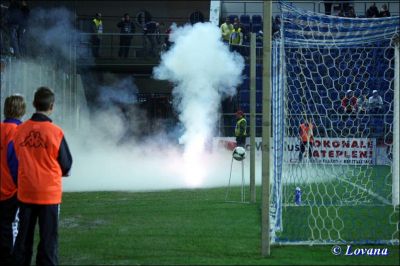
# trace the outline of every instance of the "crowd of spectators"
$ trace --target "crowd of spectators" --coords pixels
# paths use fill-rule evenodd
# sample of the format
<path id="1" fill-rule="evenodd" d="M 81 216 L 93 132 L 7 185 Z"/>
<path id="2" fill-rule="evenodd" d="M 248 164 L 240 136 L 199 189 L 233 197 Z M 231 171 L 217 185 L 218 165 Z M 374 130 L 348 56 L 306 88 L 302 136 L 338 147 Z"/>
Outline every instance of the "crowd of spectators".
<path id="1" fill-rule="evenodd" d="M 26 1 L 14 0 L 9 0 L 8 5 L 1 5 L 0 44 L 0 49 L 2 54 L 8 54 L 17 57 L 25 57 L 28 53 L 27 49 L 29 26 L 30 9 Z M 164 24 L 151 20 L 151 17 L 144 16 L 140 25 L 130 19 L 129 14 L 125 14 L 120 22 L 116 25 L 120 30 L 120 46 L 118 54 L 120 58 L 127 58 L 129 53 L 129 49 L 135 28 L 135 23 L 137 28 L 143 33 L 143 40 L 146 47 L 146 54 L 156 56 L 158 45 L 162 44 L 160 27 Z M 239 17 L 227 18 L 221 26 L 222 40 L 233 47 L 249 43 L 251 31 L 257 33 L 257 42 L 261 44 L 263 35 L 261 23 L 258 28 L 250 27 L 247 21 L 245 26 Z M 96 13 L 91 22 L 91 41 L 92 54 L 95 58 L 100 57 L 100 50 L 104 28 L 100 13 Z M 371 18 L 378 17 L 386 17 L 390 16 L 387 4 L 383 4 L 379 10 L 374 2 L 366 11 L 365 17 Z M 338 5 L 340 9 L 337 15 L 343 17 L 357 17 L 354 8 L 349 2 L 341 1 Z M 271 17 L 273 36 L 278 36 L 280 31 L 280 16 Z M 334 1 L 325 1 L 325 14 L 331 14 Z M 164 45 L 168 49 L 171 43 L 166 39 Z M 165 33 L 169 34 L 169 27 Z M 232 48 L 234 50 L 240 48 Z"/>
<path id="2" fill-rule="evenodd" d="M 379 10 L 375 2 L 367 9 L 365 15 L 357 16 L 354 7 L 349 4 L 351 3 L 344 1 L 340 1 L 342 2 L 335 7 L 339 10 L 336 16 L 343 17 L 355 18 L 358 17 L 374 18 L 385 17 L 390 17 L 391 15 L 388 9 L 388 8 L 387 4 L 382 4 L 381 9 Z M 332 15 L 332 7 L 334 3 L 334 1 L 325 1 L 324 6 L 325 4 L 325 14 L 328 15 Z"/>
<path id="3" fill-rule="evenodd" d="M 346 114 L 366 113 L 373 114 L 381 114 L 383 110 L 383 101 L 377 90 L 372 90 L 372 94 L 368 99 L 368 94 L 365 92 L 362 93 L 358 99 L 352 90 L 348 90 L 343 98 L 342 97 L 341 104 L 342 112 Z"/>
<path id="4" fill-rule="evenodd" d="M 141 20 L 140 22 L 132 20 L 129 14 L 126 12 L 115 26 L 119 28 L 120 34 L 119 50 L 118 54 L 119 58 L 128 58 L 133 37 L 136 32 L 136 28 L 139 28 L 143 34 L 143 39 L 146 55 L 156 56 L 158 51 L 158 45 L 160 45 L 162 41 L 160 37 L 160 28 L 164 26 L 164 23 L 160 23 L 151 19 L 151 17 Z M 97 13 L 91 22 L 90 32 L 91 34 L 92 56 L 96 58 L 100 58 L 100 51 L 102 36 L 104 29 L 103 23 L 101 19 L 101 13 Z M 165 46 L 169 48 L 171 43 L 167 37 L 165 40 Z M 170 27 L 165 33 L 166 35 L 170 35 Z"/>
<path id="5" fill-rule="evenodd" d="M 231 50 L 241 52 L 242 50 L 242 45 L 248 45 L 250 41 L 250 33 L 256 33 L 256 37 L 257 45 L 262 43 L 263 38 L 262 23 L 262 19 L 258 22 L 257 26 L 252 25 L 251 28 L 248 24 L 247 28 L 240 20 L 237 16 L 233 16 L 233 23 L 228 15 L 220 26 L 221 34 L 222 41 L 229 45 Z M 280 31 L 280 25 L 281 23 L 279 14 L 274 18 L 273 16 L 271 19 L 272 24 L 271 32 L 273 37 L 278 36 Z"/>

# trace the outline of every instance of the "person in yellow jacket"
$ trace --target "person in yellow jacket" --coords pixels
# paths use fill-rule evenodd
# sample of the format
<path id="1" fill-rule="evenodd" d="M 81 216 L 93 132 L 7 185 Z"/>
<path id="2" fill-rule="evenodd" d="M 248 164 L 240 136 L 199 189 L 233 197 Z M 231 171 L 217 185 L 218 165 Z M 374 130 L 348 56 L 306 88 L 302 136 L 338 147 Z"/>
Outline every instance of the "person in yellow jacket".
<path id="1" fill-rule="evenodd" d="M 222 37 L 223 42 L 229 43 L 231 33 L 233 30 L 233 26 L 231 22 L 229 17 L 226 17 L 225 23 L 224 23 L 220 26 Z"/>
<path id="2" fill-rule="evenodd" d="M 242 45 L 243 41 L 243 35 L 242 30 L 237 22 L 233 24 L 233 29 L 230 35 L 229 43 L 232 45 Z"/>
<path id="3" fill-rule="evenodd" d="M 101 35 L 103 32 L 103 24 L 101 18 L 101 13 L 96 13 L 95 17 L 92 21 L 92 25 L 91 32 L 92 34 L 91 38 L 92 48 L 92 53 L 95 58 L 99 57 L 100 44 L 101 40 Z"/>
<path id="4" fill-rule="evenodd" d="M 246 131 L 247 126 L 247 122 L 244 116 L 244 115 L 243 111 L 239 110 L 236 112 L 236 116 L 237 120 L 235 130 L 236 142 L 236 146 L 238 146 L 245 147 L 246 141 L 247 132 Z"/>
<path id="5" fill-rule="evenodd" d="M 233 25 L 233 29 L 230 36 L 229 42 L 231 51 L 237 51 L 239 54 L 241 51 L 241 46 L 243 42 L 243 35 L 242 30 L 239 25 L 239 23 L 234 23 Z"/>

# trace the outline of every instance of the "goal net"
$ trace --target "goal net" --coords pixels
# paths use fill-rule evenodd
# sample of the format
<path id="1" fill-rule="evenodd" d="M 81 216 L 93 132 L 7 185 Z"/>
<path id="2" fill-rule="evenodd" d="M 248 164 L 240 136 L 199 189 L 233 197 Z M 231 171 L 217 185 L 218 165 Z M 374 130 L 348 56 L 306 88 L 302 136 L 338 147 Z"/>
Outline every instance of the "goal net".
<path id="1" fill-rule="evenodd" d="M 273 41 L 273 141 L 274 151 L 274 174 L 271 195 L 272 242 L 301 244 L 344 243 L 399 243 L 398 136 L 398 124 L 394 123 L 398 114 L 398 104 L 394 99 L 398 92 L 399 45 L 395 41 L 399 33 L 399 17 L 372 19 L 344 18 L 324 15 L 302 10 L 282 2 L 281 35 Z M 301 141 L 300 125 L 307 122 L 311 125 Z M 369 97 L 375 95 L 373 99 L 369 102 Z"/>

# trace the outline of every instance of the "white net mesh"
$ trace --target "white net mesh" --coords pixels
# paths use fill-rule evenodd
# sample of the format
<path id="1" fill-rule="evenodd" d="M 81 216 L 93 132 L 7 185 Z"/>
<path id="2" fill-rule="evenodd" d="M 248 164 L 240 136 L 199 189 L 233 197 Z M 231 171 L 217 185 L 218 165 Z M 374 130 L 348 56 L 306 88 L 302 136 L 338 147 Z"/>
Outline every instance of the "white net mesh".
<path id="1" fill-rule="evenodd" d="M 299 10 L 283 4 L 282 16 L 283 28 L 282 37 L 274 42 L 273 62 L 276 66 L 273 74 L 274 100 L 274 182 L 272 194 L 274 241 L 300 243 L 305 242 L 320 243 L 343 242 L 374 243 L 382 242 L 399 243 L 399 209 L 392 204 L 393 117 L 394 111 L 395 70 L 397 62 L 393 37 L 399 30 L 399 19 L 364 20 L 332 17 Z M 304 142 L 302 148 L 300 125 L 308 121 L 313 127 L 313 142 Z M 297 187 L 302 192 L 295 192 Z"/>

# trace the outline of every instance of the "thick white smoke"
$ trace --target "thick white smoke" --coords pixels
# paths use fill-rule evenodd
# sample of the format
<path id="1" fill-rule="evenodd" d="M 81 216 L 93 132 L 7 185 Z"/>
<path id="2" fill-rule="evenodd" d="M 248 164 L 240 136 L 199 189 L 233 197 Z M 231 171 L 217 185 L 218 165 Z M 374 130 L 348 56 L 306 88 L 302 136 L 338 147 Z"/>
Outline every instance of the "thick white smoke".
<path id="1" fill-rule="evenodd" d="M 244 60 L 239 54 L 230 52 L 228 47 L 221 40 L 220 29 L 211 23 L 198 23 L 194 25 L 187 25 L 183 27 L 174 27 L 170 39 L 175 43 L 168 52 L 163 54 L 160 66 L 154 69 L 154 76 L 159 79 L 172 81 L 175 85 L 173 92 L 175 99 L 175 106 L 179 113 L 179 119 L 183 124 L 185 131 L 179 142 L 185 145 L 184 158 L 184 166 L 187 170 L 190 182 L 195 186 L 201 184 L 201 180 L 207 175 L 203 163 L 205 144 L 213 135 L 219 115 L 220 102 L 224 96 L 230 96 L 236 93 L 236 87 L 241 83 L 241 74 L 244 67 Z"/>
<path id="2" fill-rule="evenodd" d="M 155 75 L 160 79 L 172 80 L 176 85 L 174 92 L 174 103 L 184 128 L 183 134 L 179 127 L 172 131 L 185 144 L 184 157 L 180 148 L 170 141 L 171 137 L 164 132 L 156 132 L 151 136 L 142 135 L 142 129 L 151 126 L 144 111 L 138 107 L 134 96 L 137 89 L 132 78 L 123 79 L 119 76 L 109 75 L 104 83 L 94 80 L 93 89 L 98 95 L 99 105 L 95 107 L 90 116 L 83 111 L 87 108 L 83 91 L 79 91 L 77 98 L 81 100 L 79 117 L 64 118 L 68 115 L 68 102 L 64 98 L 67 93 L 60 89 L 63 77 L 54 78 L 54 72 L 46 71 L 70 60 L 69 43 L 79 39 L 79 32 L 71 25 L 73 15 L 63 8 L 32 12 L 32 21 L 38 22 L 30 34 L 38 40 L 31 43 L 30 48 L 41 57 L 24 60 L 2 72 L 6 86 L 2 87 L 2 97 L 17 92 L 23 93 L 30 107 L 35 89 L 40 86 L 48 86 L 56 92 L 55 112 L 51 117 L 55 123 L 63 128 L 74 160 L 71 175 L 63 180 L 63 191 L 107 191 L 124 190 L 128 191 L 155 190 L 195 187 L 210 187 L 225 186 L 228 180 L 231 160 L 231 151 L 214 151 L 203 155 L 206 139 L 212 137 L 219 112 L 221 98 L 235 94 L 235 87 L 239 84 L 243 67 L 243 59 L 238 55 L 229 52 L 228 47 L 221 42 L 219 29 L 211 24 L 198 24 L 175 29 L 171 38 L 176 42 L 169 52 L 163 55 L 161 65 L 155 71 Z M 234 164 L 232 184 L 240 184 L 240 164 Z M 78 127 L 63 123 L 64 119 L 79 123 Z M 23 120 L 29 119 L 33 111 L 31 106 Z M 62 23 L 55 23 L 54 19 L 59 17 L 64 18 Z M 127 107 L 121 111 L 121 105 Z M 123 137 L 128 136 L 128 141 Z"/>

